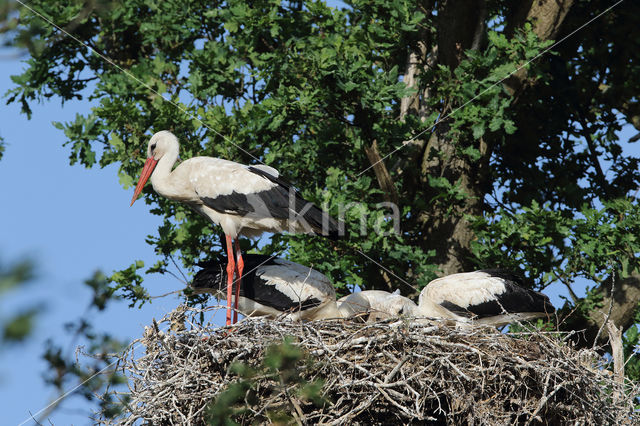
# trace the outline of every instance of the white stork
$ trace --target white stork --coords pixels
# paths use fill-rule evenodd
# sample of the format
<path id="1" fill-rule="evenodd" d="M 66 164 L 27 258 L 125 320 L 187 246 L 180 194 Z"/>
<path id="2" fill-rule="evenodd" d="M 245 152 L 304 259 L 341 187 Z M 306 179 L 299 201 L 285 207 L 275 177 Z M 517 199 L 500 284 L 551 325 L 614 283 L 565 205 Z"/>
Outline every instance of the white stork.
<path id="1" fill-rule="evenodd" d="M 313 269 L 284 259 L 272 258 L 266 255 L 245 254 L 245 266 L 248 271 L 240 284 L 238 310 L 246 316 L 266 316 L 273 319 L 285 316 L 293 320 L 314 320 L 336 318 L 349 318 L 368 312 L 368 305 L 363 305 L 362 300 L 355 304 L 336 302 L 335 290 L 328 277 Z M 221 262 L 215 260 L 202 263 L 203 269 L 197 272 L 191 284 L 194 293 L 210 293 L 222 298 L 224 297 L 224 284 L 228 279 L 226 270 Z"/>
<path id="2" fill-rule="evenodd" d="M 399 291 L 392 293 L 380 290 L 365 290 L 360 292 L 354 293 L 339 299 L 338 303 L 349 305 L 353 311 L 362 313 L 368 310 L 369 312 L 368 321 L 374 321 L 392 318 L 407 315 L 413 315 L 418 306 L 411 300 L 399 294 Z"/>
<path id="3" fill-rule="evenodd" d="M 412 315 L 418 317 L 439 318 L 450 319 L 462 322 L 468 322 L 472 318 L 476 324 L 502 326 L 520 320 L 527 320 L 550 315 L 556 311 L 547 296 L 541 293 L 522 287 L 522 279 L 515 274 L 499 270 L 480 270 L 472 272 L 453 274 L 431 281 L 422 291 L 419 297 L 419 303 Z"/>
<path id="4" fill-rule="evenodd" d="M 237 272 L 237 281 L 241 283 L 244 265 L 239 243 L 237 239 L 239 235 L 256 236 L 266 232 L 280 232 L 284 231 L 319 234 L 333 238 L 338 237 L 338 223 L 325 212 L 303 198 L 291 185 L 280 179 L 278 171 L 268 166 L 260 165 L 248 166 L 222 159 L 207 157 L 196 157 L 186 160 L 173 169 L 179 154 L 179 141 L 170 131 L 161 131 L 154 134 L 148 143 L 147 158 L 131 202 L 132 206 L 149 177 L 155 191 L 164 197 L 184 203 L 214 223 L 221 226 L 226 236 L 227 256 L 227 325 L 231 325 L 231 307 L 234 271 Z M 240 284 L 235 291 L 235 304 L 237 308 Z M 237 261 L 234 261 L 233 239 L 235 238 Z M 237 312 L 232 322 L 237 322 Z"/>

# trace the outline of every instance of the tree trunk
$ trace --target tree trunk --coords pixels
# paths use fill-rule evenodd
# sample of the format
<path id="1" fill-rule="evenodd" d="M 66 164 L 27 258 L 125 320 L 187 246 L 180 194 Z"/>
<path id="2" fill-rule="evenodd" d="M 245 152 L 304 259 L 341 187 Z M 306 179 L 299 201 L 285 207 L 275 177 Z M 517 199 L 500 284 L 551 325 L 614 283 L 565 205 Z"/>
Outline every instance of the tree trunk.
<path id="1" fill-rule="evenodd" d="M 479 216 L 483 213 L 484 197 L 489 182 L 487 146 L 482 139 L 478 141 L 453 141 L 449 136 L 448 125 L 439 125 L 430 137 L 421 160 L 422 194 L 429 203 L 429 210 L 421 212 L 417 219 L 422 235 L 428 235 L 429 239 L 425 242 L 425 249 L 436 249 L 436 261 L 443 275 L 471 270 L 473 267 L 470 245 L 475 236 L 465 215 Z M 455 185 L 464 198 L 460 199 L 450 198 L 436 199 L 441 190 L 429 184 L 429 177 L 446 178 L 450 184 Z M 478 162 L 460 153 L 460 149 L 473 144 L 478 145 L 482 156 Z"/>
<path id="2" fill-rule="evenodd" d="M 475 237 L 464 215 L 482 215 L 484 195 L 492 188 L 488 162 L 493 150 L 490 142 L 469 140 L 454 140 L 448 131 L 448 124 L 440 122 L 431 136 L 411 141 L 403 150 L 404 157 L 391 169 L 392 173 L 402 174 L 405 182 L 401 197 L 422 198 L 429 207 L 416 215 L 412 224 L 424 240 L 419 242 L 425 250 L 434 249 L 440 274 L 444 275 L 471 269 L 470 245 Z M 453 71 L 457 66 L 465 50 L 484 48 L 482 41 L 486 31 L 483 0 L 449 0 L 441 3 L 438 13 L 438 38 L 434 44 L 425 36 L 410 53 L 403 80 L 410 87 L 419 88 L 420 73 L 439 65 L 445 65 Z M 609 336 L 604 322 L 607 316 L 619 328 L 624 331 L 632 325 L 640 296 L 640 272 L 617 282 L 612 295 L 610 281 L 604 282 L 597 290 L 603 297 L 602 307 L 584 314 L 573 313 L 560 325 L 563 330 L 585 330 L 576 341 L 580 347 L 591 347 L 597 335 L 598 344 L 605 344 Z M 551 40 L 574 29 L 563 29 L 562 25 L 575 0 L 528 0 L 515 3 L 505 25 L 507 35 L 511 36 L 528 21 L 540 40 Z M 431 93 L 427 87 L 402 100 L 400 104 L 400 120 L 412 113 L 424 121 L 433 111 L 427 107 Z M 466 197 L 455 203 L 433 199 L 440 192 L 429 184 L 429 178 L 445 177 L 452 186 L 456 184 Z M 512 98 L 512 106 L 517 108 L 518 94 L 536 81 L 528 79 L 526 69 L 522 69 L 503 83 Z M 477 162 L 460 154 L 460 150 L 472 144 L 481 151 L 481 157 Z M 630 118 L 630 122 L 640 130 L 640 120 L 635 120 L 637 105 L 625 105 L 622 111 Z M 445 99 L 440 103 L 448 106 L 448 110 L 439 112 L 443 117 L 455 107 Z"/>
<path id="3" fill-rule="evenodd" d="M 464 271 L 472 268 L 470 247 L 474 234 L 465 215 L 481 215 L 484 208 L 484 196 L 491 188 L 489 161 L 492 151 L 491 144 L 484 140 L 454 140 L 445 122 L 438 124 L 428 140 L 415 140 L 410 143 L 414 148 L 397 166 L 393 170 L 404 174 L 404 195 L 422 198 L 429 205 L 428 209 L 420 212 L 414 219 L 419 234 L 426 238 L 420 243 L 425 250 L 436 250 L 435 261 L 442 275 Z M 410 53 L 403 80 L 408 86 L 417 88 L 420 72 L 437 64 L 444 65 L 453 71 L 459 64 L 466 49 L 483 49 L 486 38 L 486 0 L 448 0 L 441 3 L 438 12 L 437 39 L 427 57 L 429 42 L 426 38 Z M 557 34 L 573 0 L 529 0 L 516 5 L 507 26 L 512 34 L 527 21 L 532 22 L 536 34 L 543 40 L 550 39 Z M 400 120 L 408 114 L 416 114 L 424 121 L 433 111 L 426 107 L 430 94 L 428 89 L 401 100 Z M 439 188 L 433 188 L 432 178 L 445 178 L 451 186 L 456 186 L 463 195 L 462 199 L 437 200 Z M 526 83 L 526 71 L 524 70 L 509 81 L 509 93 L 514 94 Z M 481 152 L 481 158 L 475 161 L 460 151 L 472 145 Z M 443 105 L 450 105 L 448 110 L 439 112 L 443 117 L 457 106 L 444 101 Z"/>

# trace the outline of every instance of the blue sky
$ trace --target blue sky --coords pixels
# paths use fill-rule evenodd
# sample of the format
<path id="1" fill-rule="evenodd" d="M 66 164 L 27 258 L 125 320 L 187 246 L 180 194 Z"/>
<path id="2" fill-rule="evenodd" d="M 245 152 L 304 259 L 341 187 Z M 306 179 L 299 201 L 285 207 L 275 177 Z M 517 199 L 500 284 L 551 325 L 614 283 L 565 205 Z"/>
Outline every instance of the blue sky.
<path id="1" fill-rule="evenodd" d="M 88 169 L 68 165 L 68 150 L 62 146 L 65 140 L 63 133 L 52 126 L 52 121 L 69 121 L 78 113 L 86 113 L 90 107 L 89 102 L 77 101 L 65 103 L 63 107 L 56 101 L 33 106 L 33 118 L 29 122 L 15 103 L 7 106 L 2 101 L 0 134 L 7 144 L 0 168 L 0 262 L 7 264 L 25 257 L 33 258 L 37 266 L 37 278 L 27 287 L 0 300 L 0 318 L 34 304 L 43 306 L 42 312 L 37 320 L 35 334 L 26 345 L 0 350 L 0 398 L 3 402 L 2 424 L 18 424 L 46 406 L 53 396 L 52 389 L 46 388 L 41 377 L 46 365 L 41 359 L 45 340 L 65 341 L 63 325 L 81 315 L 91 298 L 91 293 L 82 282 L 100 268 L 107 273 L 127 266 L 135 259 L 140 259 L 150 266 L 156 259 L 151 247 L 145 243 L 145 236 L 155 233 L 160 220 L 149 213 L 145 202 L 139 202 L 129 208 L 133 189 L 125 190 L 119 184 L 115 167 Z M 116 302 L 95 318 L 96 329 L 108 331 L 117 337 L 131 340 L 141 335 L 142 326 L 150 324 L 152 318 L 160 318 L 179 303 L 177 295 L 155 300 L 141 309 L 129 309 L 124 302 Z M 87 424 L 87 412 L 76 412 L 84 405 L 79 398 L 72 398 L 50 417 L 54 424 Z M 11 86 L 10 75 L 20 73 L 22 66 L 13 51 L 0 50 L 0 94 L 4 94 Z M 184 287 L 175 277 L 155 275 L 145 282 L 153 296 Z"/>

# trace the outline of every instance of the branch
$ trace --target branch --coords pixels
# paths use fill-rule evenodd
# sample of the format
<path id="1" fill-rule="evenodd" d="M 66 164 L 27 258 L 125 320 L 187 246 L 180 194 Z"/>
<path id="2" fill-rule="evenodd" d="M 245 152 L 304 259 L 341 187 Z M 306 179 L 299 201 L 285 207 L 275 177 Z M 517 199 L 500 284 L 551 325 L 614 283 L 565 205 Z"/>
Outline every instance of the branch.
<path id="1" fill-rule="evenodd" d="M 558 280 L 565 285 L 569 292 L 570 296 L 576 306 L 579 303 L 580 299 L 573 290 L 570 283 L 554 268 L 554 273 Z"/>
<path id="2" fill-rule="evenodd" d="M 636 271 L 628 277 L 623 279 L 616 279 L 616 285 L 613 292 L 608 284 L 609 280 L 604 280 L 596 290 L 596 296 L 602 296 L 602 307 L 582 314 L 577 311 L 567 317 L 565 322 L 559 327 L 564 331 L 581 331 L 580 338 L 576 343 L 579 348 L 591 348 L 594 343 L 598 345 L 606 345 L 609 335 L 605 325 L 607 318 L 615 324 L 623 333 L 635 323 L 635 314 L 640 302 L 640 271 Z M 612 311 L 606 316 L 610 306 Z M 603 328 L 601 335 L 598 331 Z"/>
<path id="3" fill-rule="evenodd" d="M 522 28 L 526 22 L 531 22 L 533 26 L 533 31 L 541 41 L 553 39 L 558 35 L 560 28 L 574 1 L 574 0 L 530 0 L 520 2 L 518 8 L 517 6 L 507 23 L 506 34 L 514 35 L 516 29 Z M 527 70 L 522 68 L 505 81 L 505 86 L 511 95 L 513 95 L 524 87 L 527 75 Z"/>
<path id="4" fill-rule="evenodd" d="M 611 314 L 613 307 L 613 301 L 610 299 L 609 304 L 608 312 L 604 315 L 604 319 L 598 331 L 594 340 L 593 346 L 595 346 L 606 324 L 608 331 L 610 323 L 615 329 L 615 325 L 610 321 Z M 615 293 L 615 274 L 611 276 L 611 280 L 610 293 Z"/>
<path id="5" fill-rule="evenodd" d="M 596 178 L 598 183 L 605 194 L 609 195 L 609 186 L 607 182 L 599 161 L 598 154 L 595 146 L 592 139 L 592 135 L 588 128 L 588 124 L 583 118 L 581 114 L 577 112 L 581 128 L 580 133 L 586 140 L 589 151 L 589 157 L 591 161 L 596 172 Z"/>
<path id="6" fill-rule="evenodd" d="M 373 168 L 380 187 L 384 193 L 385 200 L 393 203 L 397 205 L 399 199 L 397 191 L 388 171 L 379 153 L 376 140 L 375 139 L 370 147 L 365 146 L 365 152 Z"/>
<path id="7" fill-rule="evenodd" d="M 413 51 L 408 55 L 406 69 L 403 78 L 403 83 L 408 87 L 417 89 L 417 77 L 420 71 L 418 66 L 422 61 L 426 47 L 423 42 L 419 42 L 419 51 Z M 413 94 L 401 99 L 400 112 L 400 120 L 403 121 L 406 115 L 411 111 L 415 113 L 419 108 L 419 96 L 417 91 Z"/>
<path id="8" fill-rule="evenodd" d="M 446 65 L 452 70 L 457 67 L 465 50 L 472 48 L 474 42 L 480 34 L 476 34 L 481 31 L 484 24 L 478 25 L 478 17 L 482 18 L 482 10 L 486 9 L 484 0 L 450 0 L 444 2 L 440 10 L 438 10 L 437 42 L 439 54 L 439 63 Z"/>
<path id="9" fill-rule="evenodd" d="M 624 383 L 624 355 L 621 329 L 617 328 L 611 321 L 607 321 L 607 330 L 609 335 L 609 339 L 612 352 L 611 352 L 614 364 L 614 374 L 615 380 L 619 383 Z"/>
<path id="10" fill-rule="evenodd" d="M 479 50 L 484 44 L 486 40 L 487 20 L 487 8 L 485 0 L 481 0 L 479 4 L 477 16 L 477 22 L 471 46 L 471 50 Z"/>

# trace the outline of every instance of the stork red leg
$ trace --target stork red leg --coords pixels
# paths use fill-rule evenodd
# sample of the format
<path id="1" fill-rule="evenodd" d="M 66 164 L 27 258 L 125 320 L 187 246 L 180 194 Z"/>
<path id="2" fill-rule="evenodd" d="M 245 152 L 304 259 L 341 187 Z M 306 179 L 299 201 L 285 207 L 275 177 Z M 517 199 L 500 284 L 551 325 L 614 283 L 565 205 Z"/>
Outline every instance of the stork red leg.
<path id="1" fill-rule="evenodd" d="M 228 264 L 226 269 L 227 273 L 227 301 L 226 324 L 227 326 L 231 325 L 231 308 L 233 293 L 233 287 L 235 266 L 233 249 L 232 244 L 232 236 L 226 236 L 227 251 L 228 259 Z"/>
<path id="2" fill-rule="evenodd" d="M 242 278 L 244 266 L 244 262 L 242 256 L 239 240 L 236 237 L 236 264 L 237 278 L 235 294 L 234 306 L 235 310 L 234 309 L 233 323 L 235 324 L 237 321 L 237 312 L 239 300 L 239 296 L 240 290 L 242 283 Z"/>

